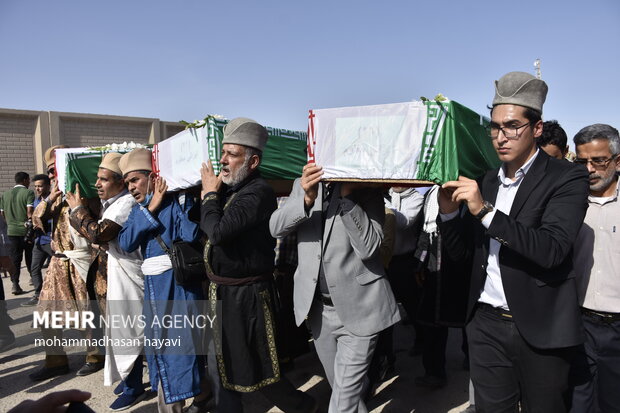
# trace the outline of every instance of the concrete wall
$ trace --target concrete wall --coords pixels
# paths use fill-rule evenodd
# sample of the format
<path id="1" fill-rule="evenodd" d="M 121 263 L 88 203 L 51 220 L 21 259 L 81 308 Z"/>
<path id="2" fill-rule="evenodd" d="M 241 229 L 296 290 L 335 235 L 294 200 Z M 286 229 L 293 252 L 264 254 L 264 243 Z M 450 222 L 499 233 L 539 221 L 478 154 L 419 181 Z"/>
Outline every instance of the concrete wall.
<path id="1" fill-rule="evenodd" d="M 146 118 L 76 113 L 4 109 L 0 108 L 0 193 L 14 186 L 14 173 L 21 171 L 27 172 L 32 176 L 44 172 L 43 153 L 52 145 L 65 144 L 71 147 L 83 147 L 100 146 L 113 143 L 131 142 L 153 144 L 176 134 L 185 128 L 177 122 L 161 121 L 155 118 Z"/>

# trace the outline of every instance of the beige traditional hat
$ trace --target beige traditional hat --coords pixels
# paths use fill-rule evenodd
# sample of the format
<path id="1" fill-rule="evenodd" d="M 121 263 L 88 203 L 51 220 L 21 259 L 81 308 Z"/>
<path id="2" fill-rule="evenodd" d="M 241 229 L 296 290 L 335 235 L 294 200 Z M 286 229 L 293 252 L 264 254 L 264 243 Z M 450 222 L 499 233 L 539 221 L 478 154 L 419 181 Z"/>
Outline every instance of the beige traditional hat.
<path id="1" fill-rule="evenodd" d="M 493 100 L 493 106 L 504 104 L 512 104 L 522 106 L 533 109 L 542 114 L 543 105 L 545 101 L 548 88 L 547 84 L 542 80 L 526 72 L 510 72 L 495 82 L 495 96 Z"/>
<path id="2" fill-rule="evenodd" d="M 255 121 L 251 119 L 239 117 L 232 120 L 224 126 L 223 133 L 224 135 L 222 144 L 236 144 L 254 148 L 263 151 L 268 138 L 267 129 Z"/>
<path id="3" fill-rule="evenodd" d="M 122 154 L 115 152 L 110 152 L 105 155 L 100 163 L 99 168 L 107 169 L 120 175 L 122 174 L 119 164 L 120 159 L 122 156 Z"/>
<path id="4" fill-rule="evenodd" d="M 130 172 L 143 170 L 148 171 L 152 171 L 152 154 L 150 150 L 143 148 L 136 148 L 130 152 L 123 155 L 122 156 L 119 161 L 119 167 L 122 172 L 123 176 Z"/>
<path id="5" fill-rule="evenodd" d="M 44 154 L 44 160 L 45 164 L 48 169 L 54 164 L 55 160 L 55 152 L 53 152 L 57 149 L 64 148 L 68 148 L 68 146 L 66 145 L 56 145 L 47 149 Z"/>

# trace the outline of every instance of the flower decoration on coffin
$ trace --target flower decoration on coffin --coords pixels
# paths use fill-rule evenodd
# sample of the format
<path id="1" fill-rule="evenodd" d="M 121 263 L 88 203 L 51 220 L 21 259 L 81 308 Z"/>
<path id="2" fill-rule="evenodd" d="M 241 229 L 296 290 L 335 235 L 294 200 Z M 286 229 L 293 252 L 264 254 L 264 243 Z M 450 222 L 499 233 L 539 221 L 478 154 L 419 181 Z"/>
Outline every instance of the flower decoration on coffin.
<path id="1" fill-rule="evenodd" d="M 121 144 L 112 143 L 104 146 L 87 148 L 90 150 L 109 152 L 119 152 L 123 153 L 132 151 L 133 149 L 140 148 L 145 148 L 150 149 L 153 145 L 146 145 L 138 143 L 132 141 L 128 143 L 126 141 Z"/>
<path id="2" fill-rule="evenodd" d="M 222 115 L 218 115 L 217 114 L 213 115 L 207 115 L 204 119 L 200 120 L 194 120 L 193 122 L 189 122 L 182 120 L 179 121 L 179 123 L 185 126 L 185 130 L 186 129 L 194 128 L 192 129 L 202 128 L 206 126 L 207 125 L 210 118 L 215 119 L 221 120 L 225 119 Z"/>

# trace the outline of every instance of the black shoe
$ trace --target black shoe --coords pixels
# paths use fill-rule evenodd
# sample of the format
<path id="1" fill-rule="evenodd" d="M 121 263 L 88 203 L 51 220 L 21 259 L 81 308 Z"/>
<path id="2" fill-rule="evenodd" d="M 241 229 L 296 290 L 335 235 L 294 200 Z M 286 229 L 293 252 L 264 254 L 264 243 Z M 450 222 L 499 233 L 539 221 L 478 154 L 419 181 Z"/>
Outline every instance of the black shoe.
<path id="1" fill-rule="evenodd" d="M 20 304 L 20 306 L 25 307 L 33 306 L 37 305 L 39 301 L 38 297 L 34 297 L 29 300 Z"/>
<path id="2" fill-rule="evenodd" d="M 45 380 L 61 375 L 67 374 L 69 371 L 68 365 L 62 365 L 64 366 L 50 367 L 43 367 L 40 369 L 29 375 L 29 378 L 34 381 L 41 381 Z"/>
<path id="3" fill-rule="evenodd" d="M 198 401 L 194 400 L 190 406 L 183 410 L 184 413 L 208 413 L 207 405 L 208 405 L 212 397 L 210 396 L 205 399 Z"/>
<path id="4" fill-rule="evenodd" d="M 14 346 L 15 339 L 14 335 L 13 335 L 6 338 L 0 339 L 0 352 L 2 352 L 10 349 Z"/>
<path id="5" fill-rule="evenodd" d="M 78 371 L 75 376 L 86 376 L 94 373 L 100 370 L 104 367 L 104 362 L 97 362 L 93 363 L 89 362 L 86 362 Z"/>
<path id="6" fill-rule="evenodd" d="M 13 284 L 12 293 L 14 295 L 20 295 L 25 294 L 25 291 L 20 288 L 19 284 Z"/>

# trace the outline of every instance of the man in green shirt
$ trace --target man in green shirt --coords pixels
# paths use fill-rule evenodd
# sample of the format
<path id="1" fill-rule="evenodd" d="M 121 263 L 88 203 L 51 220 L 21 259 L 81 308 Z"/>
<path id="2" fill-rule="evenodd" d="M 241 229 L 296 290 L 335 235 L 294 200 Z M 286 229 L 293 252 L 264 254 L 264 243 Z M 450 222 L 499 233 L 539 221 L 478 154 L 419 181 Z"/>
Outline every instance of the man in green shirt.
<path id="1" fill-rule="evenodd" d="M 28 272 L 30 272 L 30 267 L 32 255 L 32 244 L 27 242 L 24 238 L 27 232 L 26 222 L 30 221 L 33 212 L 34 192 L 28 189 L 30 182 L 30 176 L 25 172 L 19 172 L 15 174 L 15 181 L 16 185 L 11 189 L 5 192 L 0 203 L 0 212 L 5 218 L 7 225 L 7 234 L 10 241 L 10 255 L 15 267 L 14 271 L 11 275 L 11 280 L 13 285 L 12 292 L 15 296 L 24 293 L 19 284 L 22 255 L 25 255 Z"/>

